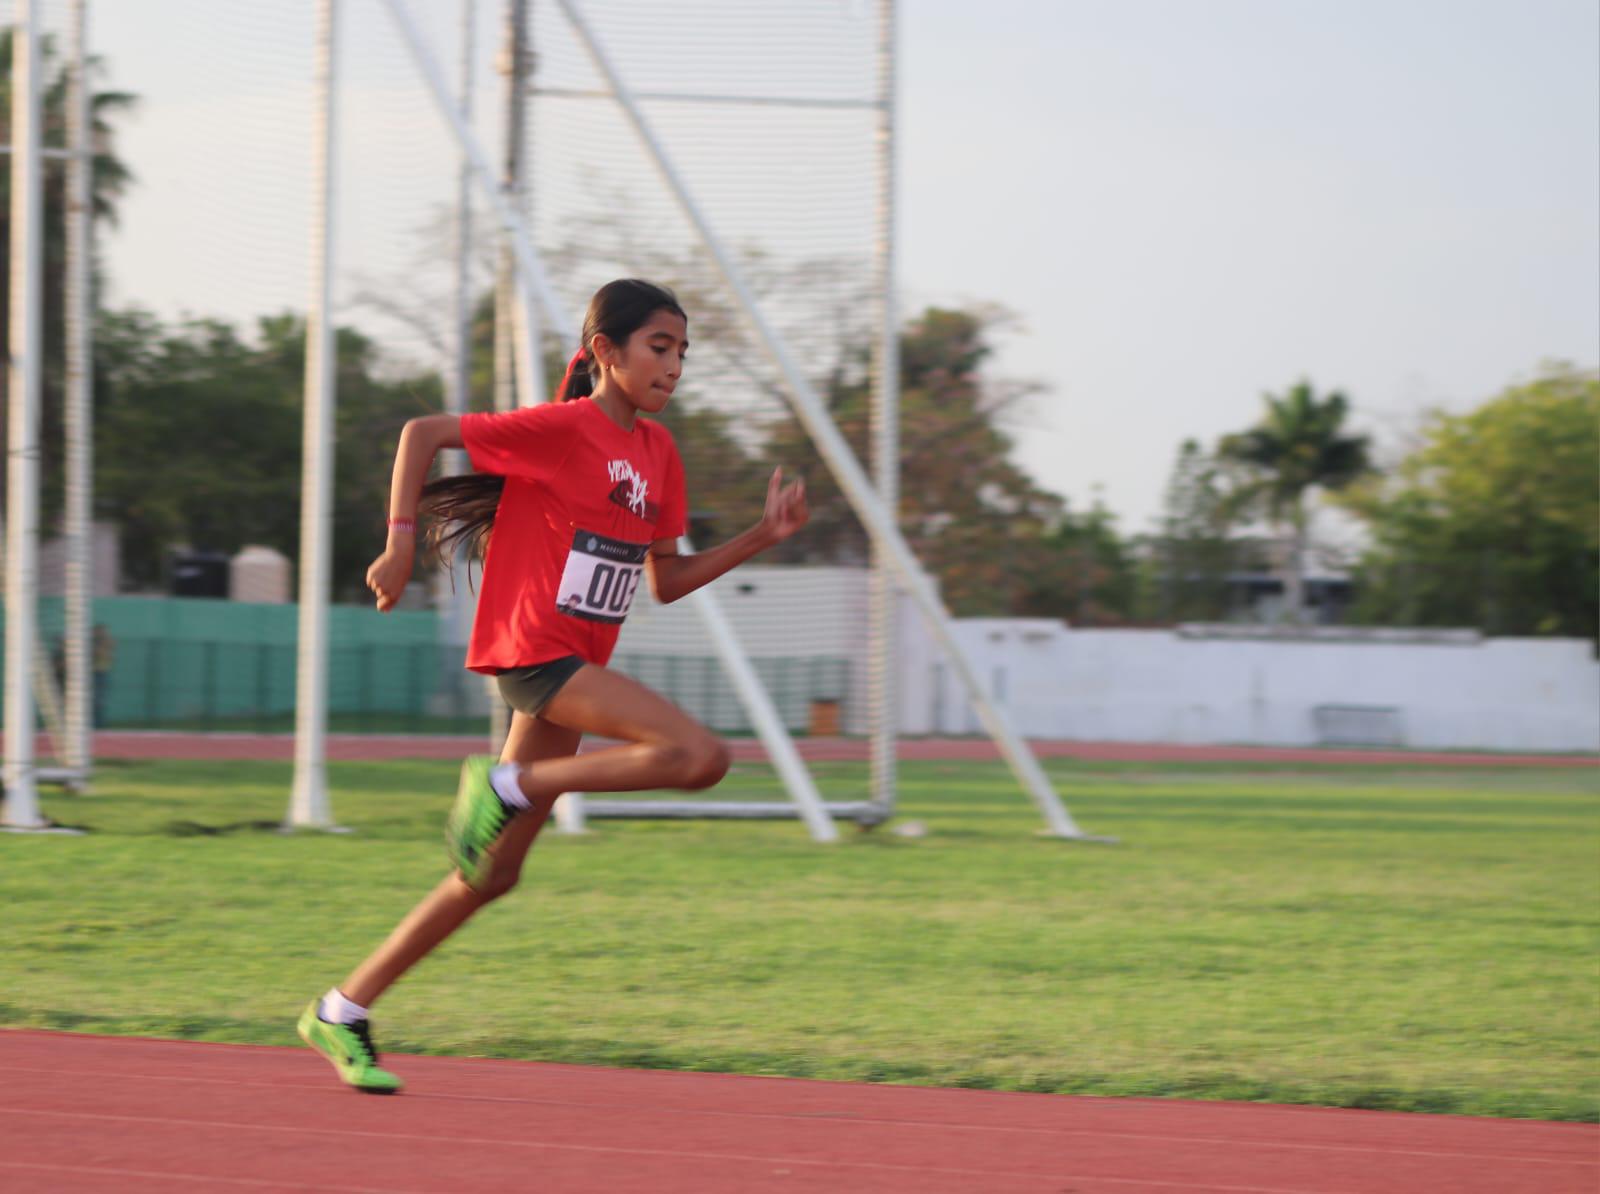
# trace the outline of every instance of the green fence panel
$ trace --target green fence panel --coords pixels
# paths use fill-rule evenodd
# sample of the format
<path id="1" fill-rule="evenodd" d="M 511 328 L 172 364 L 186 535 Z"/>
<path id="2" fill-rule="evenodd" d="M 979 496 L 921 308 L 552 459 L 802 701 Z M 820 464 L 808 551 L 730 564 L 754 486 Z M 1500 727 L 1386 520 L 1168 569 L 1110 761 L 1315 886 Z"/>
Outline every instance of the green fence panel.
<path id="1" fill-rule="evenodd" d="M 110 668 L 96 672 L 96 717 L 102 727 L 283 731 L 292 728 L 296 691 L 298 607 L 189 598 L 119 597 L 96 600 L 93 620 L 111 637 Z M 362 606 L 334 606 L 329 611 L 328 711 L 333 730 L 382 732 L 482 728 L 482 679 L 464 671 L 461 646 L 439 643 L 440 619 L 434 611 L 379 612 Z M 658 691 L 718 732 L 747 734 L 752 729 L 728 677 L 713 656 L 619 655 L 612 665 Z M 796 734 L 811 728 L 817 703 L 834 703 L 846 724 L 854 704 L 849 661 L 841 657 L 799 656 L 752 660 L 784 723 Z M 45 598 L 39 604 L 40 636 L 61 670 L 62 599 Z"/>

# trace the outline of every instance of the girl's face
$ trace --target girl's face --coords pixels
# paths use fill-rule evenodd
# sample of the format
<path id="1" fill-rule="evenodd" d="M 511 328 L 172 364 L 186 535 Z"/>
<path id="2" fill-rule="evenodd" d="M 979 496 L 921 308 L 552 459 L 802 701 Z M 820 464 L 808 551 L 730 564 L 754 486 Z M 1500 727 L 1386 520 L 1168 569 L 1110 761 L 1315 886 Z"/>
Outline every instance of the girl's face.
<path id="1" fill-rule="evenodd" d="M 655 312 L 618 347 L 603 337 L 597 337 L 596 353 L 605 369 L 605 379 L 639 411 L 648 414 L 658 413 L 666 406 L 680 377 L 688 347 L 686 319 L 670 310 L 662 309 Z"/>

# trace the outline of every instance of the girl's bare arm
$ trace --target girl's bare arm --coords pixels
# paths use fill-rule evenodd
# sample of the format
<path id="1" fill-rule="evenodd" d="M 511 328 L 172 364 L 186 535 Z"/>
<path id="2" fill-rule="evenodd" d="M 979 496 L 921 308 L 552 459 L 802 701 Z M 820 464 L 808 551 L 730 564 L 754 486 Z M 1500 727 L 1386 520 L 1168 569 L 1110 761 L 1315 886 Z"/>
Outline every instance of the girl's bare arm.
<path id="1" fill-rule="evenodd" d="M 388 611 L 397 602 L 410 578 L 415 554 L 415 518 L 421 491 L 436 454 L 442 449 L 462 446 L 459 415 L 438 414 L 414 418 L 405 424 L 400 437 L 392 478 L 388 515 L 390 522 L 385 550 L 369 568 L 366 580 L 376 596 L 379 611 Z M 396 520 L 409 523 L 410 529 L 394 525 Z"/>
<path id="2" fill-rule="evenodd" d="M 782 487 L 782 473 L 781 469 L 775 471 L 769 485 L 765 513 L 757 525 L 719 546 L 687 556 L 679 555 L 675 541 L 663 540 L 654 543 L 645 565 L 652 593 L 661 603 L 670 603 L 710 582 L 762 551 L 788 538 L 804 526 L 809 516 L 803 481 L 797 481 L 786 487 Z"/>

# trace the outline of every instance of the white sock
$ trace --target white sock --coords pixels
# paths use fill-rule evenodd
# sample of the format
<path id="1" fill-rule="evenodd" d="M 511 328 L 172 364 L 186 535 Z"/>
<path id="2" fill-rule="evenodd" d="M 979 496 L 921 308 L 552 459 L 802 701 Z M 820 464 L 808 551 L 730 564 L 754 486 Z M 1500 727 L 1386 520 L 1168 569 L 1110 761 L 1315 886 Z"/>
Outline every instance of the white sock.
<path id="1" fill-rule="evenodd" d="M 338 1024 L 352 1024 L 369 1018 L 368 1009 L 356 1004 L 344 996 L 337 988 L 332 988 L 322 999 L 318 1008 L 318 1017 L 326 1022 Z"/>
<path id="2" fill-rule="evenodd" d="M 520 769 L 517 763 L 504 763 L 492 768 L 489 774 L 490 785 L 507 807 L 519 810 L 526 810 L 531 807 L 528 799 L 522 791 L 517 777 Z"/>

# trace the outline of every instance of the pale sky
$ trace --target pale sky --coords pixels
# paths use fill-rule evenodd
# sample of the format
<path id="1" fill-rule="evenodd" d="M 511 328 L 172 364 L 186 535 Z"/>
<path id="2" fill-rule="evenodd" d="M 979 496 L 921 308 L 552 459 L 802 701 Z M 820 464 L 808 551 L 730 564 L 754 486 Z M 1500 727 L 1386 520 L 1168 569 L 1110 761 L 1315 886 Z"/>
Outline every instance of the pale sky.
<path id="1" fill-rule="evenodd" d="M 1004 339 L 994 372 L 1043 382 L 1049 390 L 1011 420 L 1020 462 L 1044 485 L 1085 506 L 1097 484 L 1126 532 L 1148 529 L 1179 443 L 1189 435 L 1208 442 L 1255 420 L 1262 395 L 1305 378 L 1350 395 L 1360 427 L 1391 443 L 1431 404 L 1464 410 L 1558 358 L 1595 368 L 1600 354 L 1600 4 L 1583 0 L 901 0 L 899 280 L 906 314 L 927 303 L 997 302 L 1015 312 L 1021 325 Z M 142 113 L 123 127 L 120 148 L 140 178 L 104 248 L 116 302 L 241 317 L 304 300 L 303 105 L 273 90 L 274 79 L 302 83 L 311 0 L 95 0 L 93 42 L 111 67 L 105 83 L 143 96 Z M 383 195 L 364 195 L 366 217 L 341 232 L 354 265 L 380 250 Z M 429 172 L 437 122 L 419 99 L 414 135 L 384 152 Z M 282 232 L 239 247 L 206 230 L 207 219 L 237 210 Z M 436 31 L 452 28 L 453 2 L 411 0 Z M 353 113 L 373 94 L 352 90 Z"/>

